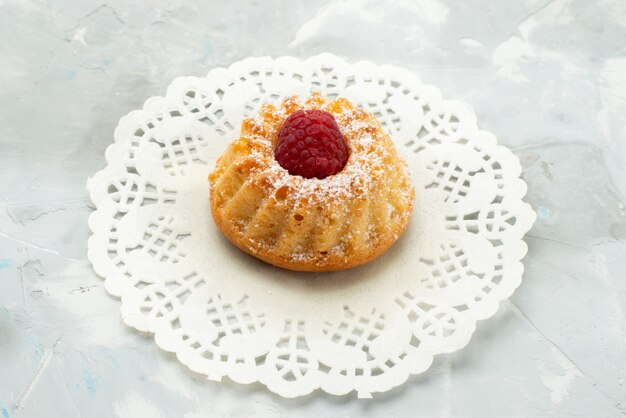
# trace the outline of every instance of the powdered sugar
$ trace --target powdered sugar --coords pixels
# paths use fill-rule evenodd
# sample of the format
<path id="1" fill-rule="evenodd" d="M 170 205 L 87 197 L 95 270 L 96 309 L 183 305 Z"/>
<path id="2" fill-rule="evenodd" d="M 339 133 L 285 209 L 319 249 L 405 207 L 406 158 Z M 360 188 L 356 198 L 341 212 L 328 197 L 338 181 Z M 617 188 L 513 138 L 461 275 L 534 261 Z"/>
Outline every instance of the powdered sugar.
<path id="1" fill-rule="evenodd" d="M 264 112 L 254 120 L 254 124 L 258 127 L 261 134 L 254 135 L 250 138 L 259 144 L 262 152 L 253 152 L 255 159 L 262 158 L 267 163 L 258 169 L 264 171 L 272 186 L 276 190 L 285 185 L 290 186 L 291 193 L 289 198 L 295 202 L 303 200 L 314 201 L 319 204 L 328 204 L 339 199 L 354 199 L 372 187 L 372 175 L 374 171 L 380 171 L 383 167 L 381 157 L 385 151 L 382 141 L 386 139 L 375 124 L 362 119 L 363 111 L 359 110 L 351 110 L 345 113 L 333 112 L 329 102 L 323 103 L 319 108 L 333 113 L 350 150 L 350 154 L 346 165 L 341 172 L 321 180 L 316 178 L 308 179 L 298 176 L 291 176 L 273 157 L 273 146 L 276 134 L 282 123 L 288 116 L 287 109 L 300 108 L 313 108 L 310 104 L 296 97 L 285 100 L 281 107 L 266 107 Z"/>

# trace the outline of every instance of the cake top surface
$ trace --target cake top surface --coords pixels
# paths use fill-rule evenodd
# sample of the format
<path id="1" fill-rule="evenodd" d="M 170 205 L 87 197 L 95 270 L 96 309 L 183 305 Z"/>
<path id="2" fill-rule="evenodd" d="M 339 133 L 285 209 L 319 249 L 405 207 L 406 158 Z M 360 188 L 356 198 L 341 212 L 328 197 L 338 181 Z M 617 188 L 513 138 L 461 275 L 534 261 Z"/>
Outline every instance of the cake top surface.
<path id="1" fill-rule="evenodd" d="M 261 170 L 265 173 L 261 176 L 270 182 L 265 186 L 278 190 L 285 186 L 289 189 L 286 197 L 296 205 L 303 201 L 310 203 L 330 205 L 334 202 L 340 203 L 344 199 L 357 199 L 384 179 L 384 168 L 386 163 L 392 163 L 391 159 L 396 152 L 388 136 L 384 134 L 378 121 L 370 114 L 353 106 L 348 100 L 340 98 L 330 102 L 320 94 L 315 93 L 303 102 L 296 97 L 285 99 L 280 106 L 264 105 L 258 117 L 244 121 L 242 128 L 242 138 L 247 144 L 250 157 L 256 164 L 255 171 Z M 340 172 L 322 179 L 313 178 L 309 179 L 288 173 L 273 157 L 279 130 L 287 117 L 298 109 L 320 109 L 332 114 L 335 118 L 348 147 L 349 155 L 347 163 Z"/>

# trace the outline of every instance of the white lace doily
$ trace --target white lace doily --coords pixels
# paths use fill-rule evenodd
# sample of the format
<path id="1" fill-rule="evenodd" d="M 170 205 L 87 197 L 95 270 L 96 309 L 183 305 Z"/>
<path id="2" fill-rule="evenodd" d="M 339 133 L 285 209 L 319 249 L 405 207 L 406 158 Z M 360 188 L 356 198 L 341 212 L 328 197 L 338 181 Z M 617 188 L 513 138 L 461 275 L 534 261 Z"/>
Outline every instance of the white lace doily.
<path id="1" fill-rule="evenodd" d="M 443 100 L 435 87 L 426 85 L 406 69 L 363 62 L 350 64 L 335 56 L 326 54 L 301 61 L 294 58 L 249 58 L 226 68 L 213 69 L 205 78 L 183 77 L 174 80 L 164 97 L 152 97 L 139 109 L 122 118 L 115 132 L 115 142 L 106 150 L 107 167 L 87 182 L 91 197 L 97 209 L 90 217 L 89 259 L 112 295 L 120 297 L 123 322 L 136 329 L 153 333 L 158 346 L 175 354 L 187 367 L 217 381 L 226 376 L 239 383 L 260 382 L 284 397 L 304 396 L 318 388 L 338 396 L 355 390 L 360 398 L 388 390 L 429 369 L 434 355 L 458 350 L 467 344 L 478 320 L 489 318 L 521 282 L 526 246 L 522 239 L 534 221 L 535 213 L 522 199 L 526 192 L 518 159 L 507 149 L 497 145 L 493 134 L 478 130 L 473 110 L 461 103 Z M 229 142 L 238 136 L 241 119 L 256 115 L 262 103 L 277 102 L 289 95 L 306 95 L 315 90 L 333 98 L 341 95 L 378 116 L 408 163 L 416 190 L 415 210 L 406 234 L 382 257 L 358 269 L 326 274 L 296 273 L 275 268 L 242 253 L 224 239 L 211 220 L 207 175 Z"/>

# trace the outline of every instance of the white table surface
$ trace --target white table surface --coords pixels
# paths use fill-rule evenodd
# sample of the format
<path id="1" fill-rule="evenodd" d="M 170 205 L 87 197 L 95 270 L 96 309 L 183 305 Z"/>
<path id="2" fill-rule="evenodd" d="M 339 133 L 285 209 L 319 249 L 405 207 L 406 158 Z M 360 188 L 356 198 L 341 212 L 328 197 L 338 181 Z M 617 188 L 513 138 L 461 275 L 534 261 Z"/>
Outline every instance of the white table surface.
<path id="1" fill-rule="evenodd" d="M 242 1 L 0 0 L 0 417 L 186 417 L 519 417 L 616 417 L 626 415 L 626 207 L 626 4 L 623 0 L 421 1 L 342 0 L 334 1 Z M 142 104 L 148 96 L 163 94 L 171 79 L 181 75 L 199 75 L 251 55 L 294 55 L 302 58 L 323 52 L 405 66 L 441 89 L 445 97 L 466 101 L 476 109 L 480 127 L 491 131 L 520 157 L 529 189 L 528 199 L 540 216 L 527 238 L 529 250 L 523 284 L 495 317 L 480 323 L 471 343 L 461 352 L 436 358 L 432 368 L 401 387 L 368 400 L 319 394 L 293 400 L 284 400 L 260 387 L 208 381 L 179 364 L 172 355 L 160 351 L 149 337 L 121 325 L 118 301 L 108 295 L 86 260 L 87 218 L 92 209 L 85 187 L 86 178 L 104 166 L 104 152 L 119 118 Z"/>

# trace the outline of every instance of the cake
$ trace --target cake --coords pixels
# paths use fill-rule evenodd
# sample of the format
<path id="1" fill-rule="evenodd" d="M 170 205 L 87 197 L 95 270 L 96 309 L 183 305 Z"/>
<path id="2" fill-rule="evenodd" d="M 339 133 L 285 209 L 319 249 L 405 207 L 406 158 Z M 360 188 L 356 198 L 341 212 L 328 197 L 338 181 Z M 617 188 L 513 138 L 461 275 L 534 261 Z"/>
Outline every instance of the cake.
<path id="1" fill-rule="evenodd" d="M 295 97 L 286 99 L 278 106 L 267 104 L 263 106 L 258 117 L 243 120 L 240 137 L 230 144 L 209 176 L 211 209 L 216 225 L 234 245 L 255 257 L 281 268 L 300 271 L 333 271 L 355 267 L 368 262 L 385 252 L 405 232 L 413 207 L 414 193 L 406 163 L 399 157 L 391 139 L 383 130 L 375 116 L 355 106 L 343 97 L 331 101 L 319 94 L 315 93 L 303 101 Z"/>

